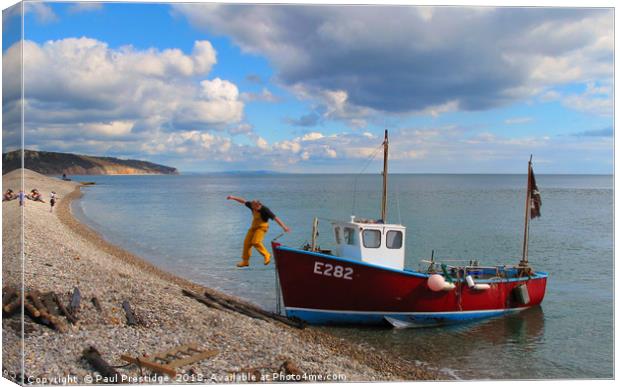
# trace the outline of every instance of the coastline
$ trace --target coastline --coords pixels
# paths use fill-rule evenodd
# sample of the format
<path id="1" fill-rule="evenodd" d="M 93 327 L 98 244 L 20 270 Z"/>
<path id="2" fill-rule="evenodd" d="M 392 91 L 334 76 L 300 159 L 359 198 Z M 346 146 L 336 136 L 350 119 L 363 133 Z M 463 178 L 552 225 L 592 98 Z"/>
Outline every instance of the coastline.
<path id="1" fill-rule="evenodd" d="M 71 202 L 81 197 L 80 185 L 75 182 L 66 182 L 24 170 L 26 190 L 35 184 L 43 193 L 56 189 L 60 199 L 54 213 L 49 213 L 49 204 L 27 202 L 24 208 L 25 250 L 25 287 L 35 287 L 42 292 L 54 290 L 66 300 L 75 285 L 82 291 L 82 307 L 77 325 L 70 325 L 69 333 L 58 333 L 26 319 L 25 354 L 25 374 L 50 380 L 73 375 L 80 381 L 94 372 L 80 357 L 82 350 L 90 345 L 95 346 L 110 364 L 121 364 L 119 357 L 122 353 L 153 354 L 181 344 L 196 342 L 202 347 L 219 351 L 217 355 L 181 369 L 202 376 L 202 380 L 169 380 L 165 382 L 237 382 L 246 380 L 227 380 L 227 376 L 258 372 L 262 375 L 273 375 L 286 360 L 291 362 L 308 375 L 342 375 L 345 381 L 393 381 L 446 379 L 430 369 L 398 358 L 386 352 L 348 342 L 313 327 L 298 330 L 276 322 L 258 320 L 233 312 L 213 309 L 182 295 L 181 290 L 186 288 L 201 294 L 207 288 L 159 268 L 142 258 L 104 240 L 99 233 L 77 220 L 71 212 Z M 3 264 L 4 285 L 17 277 L 17 270 L 11 270 L 10 256 L 15 255 L 15 244 L 6 238 L 16 238 L 14 227 L 7 228 L 17 202 L 2 203 L 5 220 L 3 227 Z M 20 339 L 14 325 L 3 319 L 4 368 L 19 371 L 18 359 L 13 356 Z M 138 326 L 127 326 L 121 304 L 122 300 L 128 300 L 142 323 Z M 118 370 L 132 377 L 141 375 L 137 366 Z M 98 312 L 89 301 L 95 296 L 100 300 L 103 312 Z M 10 173 L 2 177 L 6 188 L 12 177 Z"/>

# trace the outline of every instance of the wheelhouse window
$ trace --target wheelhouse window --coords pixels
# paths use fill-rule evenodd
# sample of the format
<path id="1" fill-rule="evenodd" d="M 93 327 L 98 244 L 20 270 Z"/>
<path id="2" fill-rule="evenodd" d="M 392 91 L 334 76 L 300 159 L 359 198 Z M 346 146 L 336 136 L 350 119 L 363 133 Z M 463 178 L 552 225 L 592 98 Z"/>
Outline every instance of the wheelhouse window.
<path id="1" fill-rule="evenodd" d="M 337 244 L 341 244 L 342 242 L 341 231 L 340 227 L 335 227 L 334 229 L 336 242 Z"/>
<path id="2" fill-rule="evenodd" d="M 378 230 L 376 230 L 367 229 L 363 231 L 363 241 L 364 247 L 369 248 L 379 248 L 381 244 L 381 232 Z"/>
<path id="3" fill-rule="evenodd" d="M 354 245 L 356 244 L 355 239 L 355 229 L 347 227 L 345 227 L 344 230 L 344 239 L 346 244 L 350 245 Z"/>
<path id="4" fill-rule="evenodd" d="M 401 231 L 395 230 L 391 230 L 387 232 L 386 237 L 386 244 L 387 248 L 392 249 L 400 249 L 402 246 L 403 239 L 403 235 Z"/>

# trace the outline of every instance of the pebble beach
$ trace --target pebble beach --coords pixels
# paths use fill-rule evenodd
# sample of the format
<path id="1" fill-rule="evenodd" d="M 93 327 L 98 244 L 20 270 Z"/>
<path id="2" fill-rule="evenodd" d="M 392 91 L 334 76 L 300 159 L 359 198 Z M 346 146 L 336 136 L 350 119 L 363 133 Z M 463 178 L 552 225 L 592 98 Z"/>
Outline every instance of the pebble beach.
<path id="1" fill-rule="evenodd" d="M 24 375 L 37 384 L 87 384 L 105 382 L 81 356 L 85 348 L 93 345 L 110 365 L 122 367 L 116 369 L 128 383 L 221 383 L 255 381 L 393 381 L 446 379 L 428 367 L 410 362 L 366 345 L 353 344 L 341 338 L 332 336 L 315 327 L 297 329 L 275 321 L 265 321 L 228 310 L 214 309 L 182 294 L 183 288 L 201 294 L 206 288 L 159 269 L 145 260 L 105 241 L 98 233 L 79 222 L 72 216 L 70 202 L 81 197 L 80 182 L 64 181 L 27 170 L 15 170 L 3 176 L 3 190 L 10 188 L 19 192 L 23 171 L 25 191 L 37 188 L 48 203 L 50 191 L 55 191 L 59 200 L 52 212 L 49 204 L 26 200 L 23 215 L 23 237 L 25 257 L 23 272 L 21 262 L 21 209 L 17 200 L 3 203 L 3 286 L 21 287 L 22 274 L 26 289 L 35 289 L 42 293 L 53 291 L 67 304 L 75 287 L 79 288 L 82 297 L 77 324 L 67 323 L 68 331 L 61 333 L 25 317 L 23 344 L 19 313 L 3 319 L 3 371 L 10 376 L 21 373 L 22 343 L 24 352 Z M 200 348 L 217 350 L 216 355 L 181 368 L 175 378 L 156 375 L 120 359 L 122 353 L 134 357 L 161 352 L 187 343 L 194 343 Z M 122 305 L 123 301 L 129 302 L 140 324 L 129 326 Z M 285 372 L 282 365 L 287 362 L 294 365 L 295 372 Z M 94 296 L 100 301 L 101 312 L 90 302 Z"/>

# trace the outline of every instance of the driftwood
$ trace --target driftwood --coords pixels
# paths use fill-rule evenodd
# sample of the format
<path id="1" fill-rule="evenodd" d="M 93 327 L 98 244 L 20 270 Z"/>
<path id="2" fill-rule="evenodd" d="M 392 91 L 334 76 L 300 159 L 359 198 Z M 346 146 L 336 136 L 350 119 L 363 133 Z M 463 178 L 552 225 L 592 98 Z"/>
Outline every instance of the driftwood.
<path id="1" fill-rule="evenodd" d="M 37 290 L 33 289 L 26 292 L 23 298 L 18 290 L 12 292 L 8 287 L 5 291 L 4 296 L 13 293 L 13 297 L 3 297 L 4 300 L 9 300 L 10 302 L 3 306 L 3 312 L 8 315 L 18 310 L 23 303 L 24 312 L 31 317 L 34 322 L 47 326 L 60 332 L 66 332 L 67 328 L 64 322 L 58 318 L 59 315 L 56 306 L 55 294 L 51 292 L 41 295 Z"/>
<path id="2" fill-rule="evenodd" d="M 100 303 L 97 297 L 93 296 L 91 299 L 91 301 L 97 311 L 100 313 L 102 312 L 102 308 Z"/>
<path id="3" fill-rule="evenodd" d="M 63 333 L 67 331 L 67 326 L 57 317 L 50 314 L 46 311 L 40 310 L 40 322 L 45 325 L 59 332 Z"/>
<path id="4" fill-rule="evenodd" d="M 152 370 L 160 374 L 166 374 L 173 378 L 177 373 L 177 369 L 200 361 L 218 354 L 219 350 L 213 349 L 209 350 L 199 349 L 196 344 L 192 343 L 191 344 L 178 346 L 163 352 L 150 355 L 146 355 L 139 357 L 134 357 L 128 354 L 121 355 L 122 360 L 135 364 L 141 367 L 143 366 Z"/>
<path id="5" fill-rule="evenodd" d="M 31 290 L 27 293 L 29 297 L 32 302 L 32 304 L 36 309 L 40 311 L 42 310 L 46 310 L 46 307 L 44 306 L 42 302 L 40 293 L 36 290 Z"/>
<path id="6" fill-rule="evenodd" d="M 280 366 L 279 371 L 285 374 L 286 375 L 302 375 L 302 373 L 295 363 L 294 364 L 291 360 L 287 360 Z"/>
<path id="7" fill-rule="evenodd" d="M 39 292 L 35 290 L 30 290 L 27 295 L 32 302 L 32 306 L 39 312 L 40 322 L 44 325 L 50 326 L 55 328 L 55 324 L 54 324 L 48 319 L 43 316 L 43 313 L 47 315 L 47 311 L 41 300 Z"/>
<path id="8" fill-rule="evenodd" d="M 248 303 L 241 302 L 229 297 L 220 296 L 210 291 L 206 291 L 204 296 L 183 288 L 183 294 L 196 300 L 210 307 L 220 310 L 230 310 L 253 318 L 267 321 L 270 320 L 275 320 L 290 326 L 301 329 L 305 326 L 301 321 L 292 320 L 274 313 L 268 312 L 261 309 Z"/>
<path id="9" fill-rule="evenodd" d="M 2 303 L 3 307 L 9 303 L 14 297 L 16 297 L 18 290 L 12 287 L 8 286 L 3 288 Z"/>
<path id="10" fill-rule="evenodd" d="M 3 311 L 6 315 L 10 315 L 16 311 L 21 305 L 22 301 L 21 295 L 19 291 L 16 291 L 16 298 L 7 304 L 3 306 Z"/>
<path id="11" fill-rule="evenodd" d="M 197 293 L 193 292 L 189 290 L 184 289 L 183 288 L 182 293 L 187 296 L 193 298 L 202 303 L 210 307 L 220 310 L 224 311 L 225 310 L 222 306 L 203 296 Z"/>
<path id="12" fill-rule="evenodd" d="M 25 310 L 31 317 L 36 318 L 37 318 L 41 316 L 40 311 L 33 306 L 29 301 L 25 300 L 24 303 L 24 308 Z"/>
<path id="13" fill-rule="evenodd" d="M 121 375 L 103 359 L 101 355 L 95 347 L 91 346 L 84 350 L 82 354 L 82 358 L 88 362 L 102 377 L 107 378 L 108 382 L 118 384 L 121 380 Z"/>
<path id="14" fill-rule="evenodd" d="M 78 287 L 74 287 L 73 293 L 72 294 L 70 303 L 68 308 L 71 314 L 74 315 L 79 311 L 80 307 L 81 297 L 81 293 Z"/>
<path id="15" fill-rule="evenodd" d="M 210 299 L 214 302 L 222 306 L 227 309 L 231 310 L 235 312 L 243 314 L 253 318 L 262 320 L 267 321 L 268 317 L 262 314 L 256 312 L 242 305 L 230 302 L 227 300 L 212 295 L 208 293 L 205 293 L 205 296 Z"/>
<path id="16" fill-rule="evenodd" d="M 272 312 L 266 311 L 254 305 L 233 299 L 233 298 L 225 296 L 221 296 L 212 291 L 206 290 L 205 292 L 205 296 L 215 302 L 222 305 L 227 308 L 252 317 L 264 320 L 268 319 L 275 320 L 289 326 L 300 329 L 304 329 L 305 325 L 302 321 L 290 319 Z"/>
<path id="17" fill-rule="evenodd" d="M 138 325 L 138 322 L 134 313 L 130 306 L 129 302 L 127 300 L 123 301 L 122 306 L 125 312 L 127 320 L 127 323 L 129 326 Z"/>
<path id="18" fill-rule="evenodd" d="M 53 296 L 56 303 L 60 311 L 72 324 L 76 324 L 78 320 L 64 305 L 59 297 L 56 293 L 53 293 Z"/>
<path id="19" fill-rule="evenodd" d="M 60 316 L 60 311 L 57 304 L 56 305 L 55 297 L 55 293 L 51 292 L 50 292 L 42 294 L 41 296 L 41 300 L 43 304 L 49 313 L 50 314 L 56 317 Z"/>

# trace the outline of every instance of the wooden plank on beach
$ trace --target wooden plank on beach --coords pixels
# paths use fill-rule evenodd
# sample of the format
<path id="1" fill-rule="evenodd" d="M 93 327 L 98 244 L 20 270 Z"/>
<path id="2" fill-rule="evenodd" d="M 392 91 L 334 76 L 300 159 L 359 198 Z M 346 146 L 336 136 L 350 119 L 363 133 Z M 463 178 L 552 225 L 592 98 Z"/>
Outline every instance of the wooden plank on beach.
<path id="1" fill-rule="evenodd" d="M 225 310 L 222 306 L 201 295 L 186 289 L 182 289 L 182 293 L 187 296 L 193 298 L 202 303 L 210 307 L 220 310 Z"/>
<path id="2" fill-rule="evenodd" d="M 178 346 L 163 352 L 154 354 L 150 356 L 133 357 L 127 354 L 121 355 L 121 359 L 128 362 L 149 368 L 160 374 L 166 374 L 172 377 L 177 375 L 176 369 L 205 359 L 214 356 L 220 352 L 216 349 L 206 350 L 199 349 L 197 345 L 193 344 Z"/>
<path id="3" fill-rule="evenodd" d="M 24 308 L 25 310 L 31 317 L 36 318 L 40 317 L 41 315 L 40 311 L 35 308 L 29 301 L 25 300 L 24 303 Z"/>
<path id="4" fill-rule="evenodd" d="M 41 300 L 45 306 L 45 307 L 50 314 L 56 317 L 60 316 L 60 311 L 55 301 L 53 292 L 48 292 L 41 295 Z"/>
<path id="5" fill-rule="evenodd" d="M 32 303 L 37 310 L 42 311 L 46 311 L 47 309 L 42 302 L 40 293 L 36 290 L 32 289 L 28 293 L 29 298 L 31 299 Z"/>
<path id="6" fill-rule="evenodd" d="M 40 311 L 40 318 L 39 322 L 61 333 L 66 333 L 67 329 L 66 325 L 57 317 L 50 314 L 46 311 Z"/>
<path id="7" fill-rule="evenodd" d="M 189 354 L 189 356 L 183 357 L 179 357 L 175 360 L 168 363 L 169 366 L 175 368 L 180 368 L 187 365 L 197 362 L 216 355 L 220 352 L 216 349 L 206 350 L 198 350 L 196 346 L 189 346 L 183 350 L 178 350 L 175 356 L 177 356 L 180 352 L 184 352 L 185 354 Z"/>
<path id="8" fill-rule="evenodd" d="M 300 329 L 304 329 L 305 325 L 302 321 L 290 319 L 284 316 L 269 312 L 262 309 L 249 303 L 242 302 L 226 296 L 221 296 L 210 290 L 205 290 L 205 296 L 213 301 L 222 305 L 227 308 L 254 318 L 262 319 L 263 320 L 270 319 L 278 321 L 286 325 Z"/>
<path id="9" fill-rule="evenodd" d="M 17 297 L 12 301 L 3 307 L 3 311 L 6 315 L 10 315 L 16 311 L 20 307 L 22 302 L 22 298 L 20 293 L 21 292 L 17 291 L 16 292 Z"/>
<path id="10" fill-rule="evenodd" d="M 85 360 L 102 376 L 113 383 L 117 384 L 121 382 L 121 377 L 119 373 L 104 360 L 98 350 L 95 347 L 91 346 L 84 350 L 81 357 Z"/>
<path id="11" fill-rule="evenodd" d="M 125 312 L 127 321 L 127 324 L 131 326 L 136 325 L 138 325 L 138 323 L 135 315 L 133 311 L 130 306 L 129 302 L 126 300 L 122 302 L 122 306 Z"/>
<path id="12" fill-rule="evenodd" d="M 61 300 L 57 294 L 52 292 L 55 301 L 62 314 L 73 324 L 76 324 L 78 320 L 64 305 Z"/>
<path id="13" fill-rule="evenodd" d="M 136 358 L 125 354 L 121 355 L 121 359 L 128 362 L 135 364 L 141 367 L 143 366 L 161 374 L 166 374 L 171 377 L 175 377 L 177 373 L 176 370 L 161 364 L 147 360 L 149 358 L 141 357 Z"/>
<path id="14" fill-rule="evenodd" d="M 2 307 L 6 306 L 9 302 L 11 302 L 13 298 L 17 295 L 17 289 L 11 286 L 7 286 L 3 288 L 2 303 Z"/>

